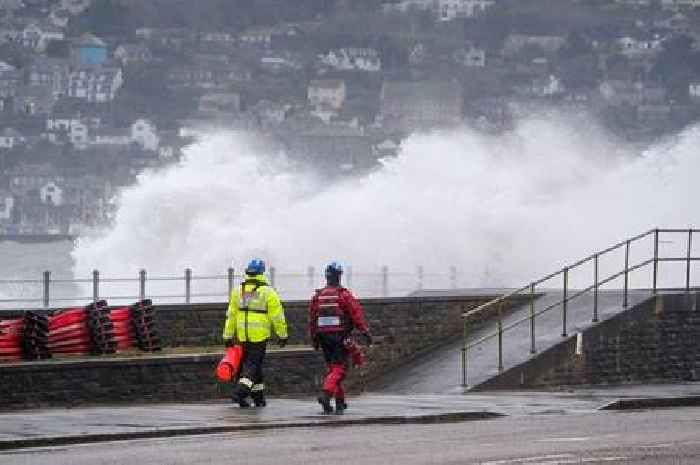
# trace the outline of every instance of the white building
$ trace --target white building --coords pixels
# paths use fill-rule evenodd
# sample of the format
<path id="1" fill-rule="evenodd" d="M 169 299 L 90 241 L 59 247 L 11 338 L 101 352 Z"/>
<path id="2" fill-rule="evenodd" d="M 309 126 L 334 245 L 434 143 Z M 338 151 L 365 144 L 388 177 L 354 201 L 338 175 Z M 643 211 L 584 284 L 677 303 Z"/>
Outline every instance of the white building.
<path id="1" fill-rule="evenodd" d="M 39 191 L 40 197 L 42 203 L 55 206 L 59 206 L 63 204 L 63 190 L 58 186 L 56 182 L 52 181 L 42 186 Z"/>
<path id="2" fill-rule="evenodd" d="M 12 210 L 14 206 L 14 199 L 10 192 L 4 192 L 0 191 L 0 221 L 5 221 L 11 219 L 12 215 Z"/>
<path id="3" fill-rule="evenodd" d="M 355 70 L 369 72 L 377 72 L 381 71 L 381 60 L 378 51 L 370 48 L 343 48 L 329 51 L 327 55 L 320 55 L 319 58 L 322 64 L 338 70 L 349 71 Z"/>
<path id="4" fill-rule="evenodd" d="M 151 121 L 144 119 L 137 119 L 132 125 L 130 130 L 132 142 L 140 145 L 143 150 L 155 152 L 158 150 L 160 140 L 155 126 Z"/>
<path id="5" fill-rule="evenodd" d="M 65 34 L 61 29 L 49 23 L 31 22 L 22 30 L 21 37 L 21 42 L 23 46 L 34 49 L 40 52 L 45 51 L 50 41 L 55 40 L 59 41 L 65 39 Z"/>
<path id="6" fill-rule="evenodd" d="M 72 71 L 69 78 L 68 96 L 83 99 L 89 102 L 102 103 L 112 101 L 123 84 L 123 77 L 121 68 L 95 67 L 97 68 L 79 68 Z"/>
<path id="7" fill-rule="evenodd" d="M 689 96 L 693 99 L 695 99 L 700 100 L 700 81 L 694 81 L 689 84 Z"/>
<path id="8" fill-rule="evenodd" d="M 345 80 L 327 79 L 325 80 L 312 80 L 308 87 L 308 101 L 311 106 L 318 107 L 328 107 L 334 110 L 338 110 L 342 108 L 346 97 L 346 89 Z"/>
<path id="9" fill-rule="evenodd" d="M 450 21 L 461 18 L 472 18 L 481 14 L 495 4 L 495 0 L 436 0 L 436 16 L 439 21 Z"/>
<path id="10" fill-rule="evenodd" d="M 0 133 L 0 148 L 7 149 L 11 149 L 18 146 L 23 145 L 26 141 L 23 135 L 16 130 L 12 128 L 4 128 Z"/>
<path id="11" fill-rule="evenodd" d="M 620 49 L 620 53 L 627 56 L 636 56 L 646 54 L 654 54 L 660 52 L 662 49 L 662 45 L 664 38 L 655 34 L 653 37 L 639 38 L 629 36 L 621 37 L 617 42 Z"/>

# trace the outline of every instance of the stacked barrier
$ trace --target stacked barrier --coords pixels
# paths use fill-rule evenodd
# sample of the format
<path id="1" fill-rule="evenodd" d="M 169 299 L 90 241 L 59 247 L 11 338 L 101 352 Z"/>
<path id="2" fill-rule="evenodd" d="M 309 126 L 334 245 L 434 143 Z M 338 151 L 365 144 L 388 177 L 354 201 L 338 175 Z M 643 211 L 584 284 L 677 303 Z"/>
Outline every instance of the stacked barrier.
<path id="1" fill-rule="evenodd" d="M 158 336 L 155 309 L 152 304 L 151 300 L 147 299 L 139 302 L 131 306 L 131 315 L 135 332 L 136 342 L 138 346 L 142 351 L 150 352 L 161 351 L 161 346 L 160 337 Z"/>
<path id="2" fill-rule="evenodd" d="M 114 339 L 113 330 L 113 325 L 110 318 L 110 312 L 105 301 L 98 301 L 84 307 L 72 308 L 60 311 L 49 317 L 49 348 L 53 354 L 109 354 L 115 352 L 117 345 Z"/>
<path id="3" fill-rule="evenodd" d="M 134 324 L 132 320 L 132 312 L 130 306 L 116 308 L 111 310 L 110 315 L 110 320 L 113 326 L 113 335 L 117 351 L 121 351 L 128 350 L 136 346 L 136 340 L 134 328 Z"/>
<path id="4" fill-rule="evenodd" d="M 111 309 L 107 308 L 107 302 L 102 300 L 83 307 L 70 308 L 58 311 L 47 317 L 33 312 L 26 312 L 22 318 L 10 320 L 0 321 L 0 362 L 5 361 L 35 360 L 50 358 L 52 354 L 64 354 L 93 355 L 108 354 L 135 348 L 148 352 L 161 351 L 161 344 L 156 325 L 155 309 L 150 300 L 142 300 L 132 305 Z"/>
<path id="5" fill-rule="evenodd" d="M 25 312 L 23 320 L 22 346 L 24 358 L 28 360 L 32 360 L 47 359 L 51 357 L 50 351 L 48 345 L 49 324 L 48 317 L 31 312 Z"/>
<path id="6" fill-rule="evenodd" d="M 22 343 L 24 328 L 24 318 L 18 319 L 0 321 L 0 361 L 18 361 L 23 359 L 24 355 Z"/>

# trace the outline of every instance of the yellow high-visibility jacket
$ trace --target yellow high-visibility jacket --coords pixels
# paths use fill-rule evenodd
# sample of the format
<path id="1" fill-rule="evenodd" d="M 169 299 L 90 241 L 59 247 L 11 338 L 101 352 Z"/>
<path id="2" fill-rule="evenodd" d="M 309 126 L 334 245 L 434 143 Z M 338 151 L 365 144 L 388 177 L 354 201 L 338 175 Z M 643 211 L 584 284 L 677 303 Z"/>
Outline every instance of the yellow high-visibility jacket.
<path id="1" fill-rule="evenodd" d="M 231 339 L 235 337 L 242 342 L 259 342 L 267 340 L 271 337 L 272 327 L 279 338 L 284 339 L 288 337 L 286 320 L 283 307 L 275 289 L 268 285 L 264 276 L 260 274 L 253 276 L 247 276 L 245 281 L 231 292 L 223 335 L 223 339 Z"/>

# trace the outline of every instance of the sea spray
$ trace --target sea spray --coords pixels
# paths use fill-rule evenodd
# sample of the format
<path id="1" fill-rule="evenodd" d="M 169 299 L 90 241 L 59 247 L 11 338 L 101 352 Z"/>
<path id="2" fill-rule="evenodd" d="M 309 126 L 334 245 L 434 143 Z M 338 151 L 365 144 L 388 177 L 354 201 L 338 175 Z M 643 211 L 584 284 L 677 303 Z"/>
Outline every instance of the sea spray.
<path id="1" fill-rule="evenodd" d="M 152 275 L 180 275 L 187 266 L 199 275 L 223 274 L 230 265 L 239 270 L 251 256 L 260 256 L 275 266 L 279 274 L 298 273 L 285 284 L 288 294 L 301 287 L 307 293 L 306 266 L 322 267 L 327 260 L 339 260 L 352 266 L 356 280 L 364 273 L 374 276 L 365 286 L 379 292 L 381 266 L 406 274 L 400 280 L 392 278 L 395 287 L 406 293 L 417 286 L 417 267 L 442 277 L 434 286 L 449 287 L 449 267 L 456 266 L 458 287 L 493 287 L 518 286 L 616 241 L 658 225 L 677 227 L 700 224 L 700 210 L 692 204 L 700 192 L 694 173 L 700 172 L 700 160 L 695 149 L 700 141 L 699 129 L 692 128 L 643 152 L 614 140 L 586 119 L 548 116 L 523 119 L 511 132 L 489 136 L 467 128 L 413 135 L 403 141 L 399 156 L 383 160 L 381 168 L 367 175 L 330 183 L 312 169 L 300 169 L 278 154 L 267 153 L 248 134 L 211 132 L 186 149 L 183 161 L 175 167 L 141 175 L 136 186 L 123 190 L 114 228 L 101 238 L 81 240 L 74 252 L 76 276 L 97 268 L 105 276 L 135 276 L 141 267 Z M 651 252 L 649 247 L 633 250 L 635 259 Z M 609 263 L 611 271 L 622 263 Z"/>

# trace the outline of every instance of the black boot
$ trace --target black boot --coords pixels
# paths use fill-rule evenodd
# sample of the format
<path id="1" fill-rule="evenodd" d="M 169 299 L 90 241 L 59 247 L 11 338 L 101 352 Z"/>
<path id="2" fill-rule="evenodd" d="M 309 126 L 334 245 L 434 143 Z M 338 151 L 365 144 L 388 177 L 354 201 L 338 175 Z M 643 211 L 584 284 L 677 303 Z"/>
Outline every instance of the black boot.
<path id="1" fill-rule="evenodd" d="M 234 392 L 232 398 L 232 402 L 236 403 L 242 408 L 249 408 L 250 404 L 247 400 L 247 398 L 250 393 L 246 387 L 239 384 L 234 388 Z"/>
<path id="2" fill-rule="evenodd" d="M 251 397 L 254 403 L 255 407 L 265 407 L 266 405 L 266 400 L 263 391 L 255 391 L 251 393 Z"/>
<path id="3" fill-rule="evenodd" d="M 319 403 L 322 406 L 324 415 L 325 414 L 329 414 L 333 413 L 333 409 L 331 405 L 331 397 L 328 393 L 324 391 L 324 393 L 317 399 Z"/>
<path id="4" fill-rule="evenodd" d="M 336 415 L 342 415 L 347 408 L 347 404 L 343 398 L 339 398 L 341 399 L 336 399 L 335 406 L 335 411 Z"/>

